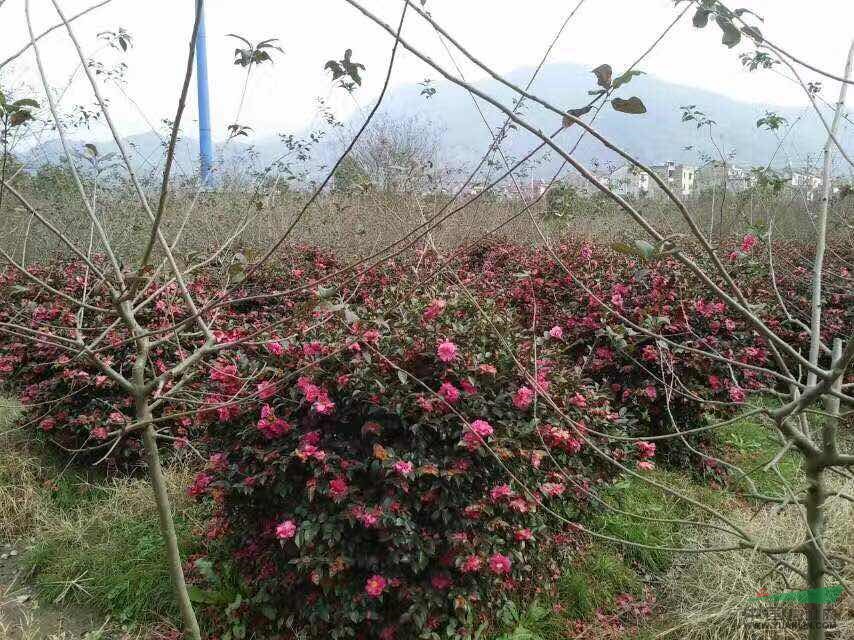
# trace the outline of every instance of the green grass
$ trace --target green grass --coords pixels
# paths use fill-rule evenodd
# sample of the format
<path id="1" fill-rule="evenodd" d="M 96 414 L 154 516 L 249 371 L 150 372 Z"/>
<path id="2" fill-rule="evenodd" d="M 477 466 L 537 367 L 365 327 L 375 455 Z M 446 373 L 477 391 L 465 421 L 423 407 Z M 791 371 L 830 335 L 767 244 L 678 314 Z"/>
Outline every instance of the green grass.
<path id="1" fill-rule="evenodd" d="M 13 420 L 17 413 L 14 403 L 0 397 L 0 531 L 0 537 L 28 548 L 22 560 L 31 571 L 40 598 L 57 603 L 80 603 L 111 616 L 115 621 L 137 627 L 154 622 L 177 621 L 178 617 L 165 560 L 165 548 L 161 539 L 158 517 L 150 485 L 145 477 L 110 479 L 99 470 L 64 465 L 57 453 L 32 437 L 28 431 L 14 429 Z M 193 472 L 177 465 L 166 470 L 166 480 L 176 516 L 176 525 L 183 558 L 195 551 L 192 532 L 203 518 L 202 508 L 187 499 L 186 490 Z"/>
<path id="2" fill-rule="evenodd" d="M 764 469 L 765 464 L 769 462 L 780 449 L 780 445 L 769 428 L 756 420 L 748 418 L 721 428 L 718 432 L 719 439 L 729 452 L 728 459 L 742 469 L 754 483 L 758 492 L 764 495 L 788 498 L 787 485 L 796 486 L 803 476 L 800 458 L 796 452 L 790 450 L 776 464 L 779 475 L 772 469 Z M 747 491 L 747 481 L 735 479 L 734 489 Z"/>
<path id="3" fill-rule="evenodd" d="M 597 608 L 606 607 L 612 604 L 616 596 L 625 593 L 629 593 L 635 596 L 641 595 L 643 585 L 638 573 L 616 552 L 602 545 L 594 545 L 585 552 L 580 561 L 566 568 L 557 585 L 559 599 L 570 618 L 585 619 L 593 615 Z"/>
<path id="4" fill-rule="evenodd" d="M 91 514 L 64 521 L 61 528 L 52 535 L 38 539 L 23 559 L 35 572 L 35 580 L 42 597 L 54 601 L 78 601 L 109 613 L 123 623 L 144 623 L 163 619 L 178 620 L 178 614 L 165 561 L 165 548 L 161 538 L 156 514 L 149 512 L 124 515 L 118 512 L 107 502 L 94 503 L 87 509 Z M 175 522 L 186 553 L 190 548 L 190 522 L 179 516 Z"/>

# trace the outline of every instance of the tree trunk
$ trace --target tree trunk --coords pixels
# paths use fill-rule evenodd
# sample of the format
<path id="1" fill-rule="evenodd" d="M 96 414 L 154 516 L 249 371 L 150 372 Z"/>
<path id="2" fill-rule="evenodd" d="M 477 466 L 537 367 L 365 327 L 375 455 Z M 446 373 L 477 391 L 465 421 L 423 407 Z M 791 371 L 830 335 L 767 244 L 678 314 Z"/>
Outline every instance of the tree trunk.
<path id="1" fill-rule="evenodd" d="M 187 589 L 175 529 L 170 502 L 161 465 L 153 426 L 149 424 L 143 432 L 143 439 L 148 459 L 149 475 L 157 506 L 161 531 L 167 550 L 167 561 L 177 601 L 180 609 L 185 631 L 191 640 L 201 640 L 200 630 Z M 140 419 L 150 419 L 151 415 L 147 402 L 143 400 L 137 414 Z"/>
<path id="2" fill-rule="evenodd" d="M 808 458 L 806 472 L 808 484 L 806 500 L 806 515 L 809 528 L 810 540 L 806 551 L 808 588 L 811 590 L 824 588 L 825 565 L 824 554 L 822 547 L 824 520 L 823 510 L 826 497 L 823 480 L 823 473 L 818 463 Z M 809 640 L 825 640 L 824 606 L 818 598 L 816 603 L 807 604 L 807 610 L 809 630 L 808 636 Z"/>

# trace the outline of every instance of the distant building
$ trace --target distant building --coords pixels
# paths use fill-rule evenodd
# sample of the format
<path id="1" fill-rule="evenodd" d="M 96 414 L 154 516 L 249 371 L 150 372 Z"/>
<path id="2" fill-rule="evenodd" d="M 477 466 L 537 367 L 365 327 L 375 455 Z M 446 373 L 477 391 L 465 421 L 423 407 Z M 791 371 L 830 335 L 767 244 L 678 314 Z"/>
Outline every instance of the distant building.
<path id="1" fill-rule="evenodd" d="M 822 183 L 821 175 L 811 169 L 802 169 L 800 170 L 789 170 L 786 174 L 786 182 L 793 188 L 810 193 L 818 191 L 821 187 Z"/>
<path id="2" fill-rule="evenodd" d="M 694 193 L 695 185 L 695 175 L 696 169 L 694 166 L 676 163 L 672 161 L 668 161 L 663 165 L 656 165 L 651 168 L 668 186 L 677 196 L 689 196 Z"/>
<path id="3" fill-rule="evenodd" d="M 615 169 L 608 177 L 608 185 L 611 190 L 618 195 L 627 197 L 638 198 L 648 196 L 650 189 L 650 176 L 638 168 L 634 165 L 626 164 Z"/>
<path id="4" fill-rule="evenodd" d="M 695 170 L 695 192 L 700 193 L 707 190 L 722 189 L 725 185 L 728 192 L 738 193 L 753 187 L 756 183 L 756 177 L 750 169 L 715 161 L 702 166 Z"/>

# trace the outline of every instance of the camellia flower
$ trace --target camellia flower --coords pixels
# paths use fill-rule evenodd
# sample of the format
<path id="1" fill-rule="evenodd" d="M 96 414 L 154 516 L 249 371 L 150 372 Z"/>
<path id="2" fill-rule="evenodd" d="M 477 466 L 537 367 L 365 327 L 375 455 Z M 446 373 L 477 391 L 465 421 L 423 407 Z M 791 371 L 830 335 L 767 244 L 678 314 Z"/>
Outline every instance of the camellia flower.
<path id="1" fill-rule="evenodd" d="M 464 561 L 460 568 L 463 573 L 471 573 L 479 571 L 482 565 L 482 561 L 480 557 L 476 555 L 469 555 Z"/>
<path id="2" fill-rule="evenodd" d="M 733 386 L 728 389 L 728 394 L 731 400 L 736 403 L 740 403 L 744 402 L 745 398 L 745 392 L 741 387 Z"/>
<path id="3" fill-rule="evenodd" d="M 501 484 L 494 487 L 490 492 L 490 496 L 493 502 L 497 502 L 504 498 L 508 498 L 514 495 L 514 494 L 509 484 Z"/>
<path id="4" fill-rule="evenodd" d="M 525 528 L 515 531 L 514 537 L 516 541 L 529 541 L 533 539 L 533 534 L 530 528 Z"/>
<path id="5" fill-rule="evenodd" d="M 348 486 L 346 480 L 340 477 L 332 480 L 329 484 L 329 490 L 334 499 L 339 500 L 343 498 L 348 493 Z"/>
<path id="6" fill-rule="evenodd" d="M 651 471 L 655 466 L 653 462 L 646 460 L 637 462 L 637 468 L 641 470 L 647 471 Z"/>
<path id="7" fill-rule="evenodd" d="M 295 535 L 297 530 L 297 526 L 290 518 L 277 525 L 275 532 L 277 538 L 283 540 L 292 539 Z"/>
<path id="8" fill-rule="evenodd" d="M 560 326 L 556 325 L 549 330 L 549 336 L 554 339 L 559 340 L 563 339 L 563 330 Z"/>
<path id="9" fill-rule="evenodd" d="M 565 492 L 565 485 L 558 483 L 547 482 L 540 485 L 540 491 L 545 495 L 549 497 L 557 497 L 561 495 Z"/>
<path id="10" fill-rule="evenodd" d="M 756 236 L 752 234 L 748 234 L 744 236 L 742 241 L 741 248 L 742 252 L 749 253 L 753 248 L 757 244 L 758 240 Z"/>
<path id="11" fill-rule="evenodd" d="M 372 575 L 366 582 L 365 587 L 365 591 L 367 595 L 373 598 L 379 598 L 385 590 L 388 585 L 388 581 L 381 575 Z"/>
<path id="12" fill-rule="evenodd" d="M 280 356 L 284 353 L 284 349 L 280 342 L 274 341 L 265 343 L 265 347 L 268 352 L 275 356 Z"/>
<path id="13" fill-rule="evenodd" d="M 445 590 L 449 588 L 453 585 L 452 579 L 446 574 L 436 574 L 431 577 L 431 584 L 434 589 L 441 590 Z"/>
<path id="14" fill-rule="evenodd" d="M 458 348 L 452 341 L 444 340 L 437 346 L 437 356 L 442 362 L 449 363 L 455 360 L 458 354 Z"/>
<path id="15" fill-rule="evenodd" d="M 652 385 L 647 385 L 644 390 L 644 393 L 648 399 L 653 400 L 657 399 L 657 392 L 656 388 Z"/>
<path id="16" fill-rule="evenodd" d="M 477 449 L 487 437 L 491 436 L 494 432 L 492 426 L 485 420 L 479 419 L 472 422 L 469 428 L 466 429 L 462 439 L 468 448 L 472 450 Z"/>
<path id="17" fill-rule="evenodd" d="M 480 364 L 479 369 L 480 373 L 488 375 L 496 375 L 497 371 L 496 367 L 490 364 Z"/>
<path id="18" fill-rule="evenodd" d="M 265 380 L 261 382 L 257 385 L 257 393 L 259 398 L 263 400 L 269 399 L 271 397 L 275 394 L 276 386 L 273 382 Z"/>
<path id="19" fill-rule="evenodd" d="M 433 320 L 441 314 L 446 305 L 445 301 L 440 299 L 434 299 L 423 313 L 422 317 L 424 321 L 429 321 Z"/>
<path id="20" fill-rule="evenodd" d="M 586 407 L 587 403 L 585 397 L 579 393 L 577 391 L 569 401 L 569 403 L 577 407 L 582 408 Z"/>
<path id="21" fill-rule="evenodd" d="M 635 447 L 639 453 L 640 458 L 645 459 L 654 457 L 656 451 L 656 447 L 655 443 L 644 441 L 639 441 L 635 443 Z"/>
<path id="22" fill-rule="evenodd" d="M 49 431 L 54 429 L 56 423 L 54 419 L 49 417 L 42 420 L 39 424 L 40 428 L 44 431 Z"/>
<path id="23" fill-rule="evenodd" d="M 454 403 L 460 398 L 460 392 L 451 382 L 445 382 L 439 387 L 438 393 L 450 404 Z"/>
<path id="24" fill-rule="evenodd" d="M 393 468 L 396 472 L 402 475 L 408 475 L 412 473 L 413 469 L 413 464 L 410 462 L 401 460 L 394 463 Z"/>
<path id="25" fill-rule="evenodd" d="M 532 404 L 535 394 L 528 386 L 521 386 L 516 392 L 513 397 L 513 403 L 516 408 L 522 410 L 527 409 Z"/>
<path id="26" fill-rule="evenodd" d="M 497 553 L 490 557 L 489 562 L 489 567 L 492 572 L 498 575 L 510 573 L 511 569 L 511 561 L 508 556 Z"/>

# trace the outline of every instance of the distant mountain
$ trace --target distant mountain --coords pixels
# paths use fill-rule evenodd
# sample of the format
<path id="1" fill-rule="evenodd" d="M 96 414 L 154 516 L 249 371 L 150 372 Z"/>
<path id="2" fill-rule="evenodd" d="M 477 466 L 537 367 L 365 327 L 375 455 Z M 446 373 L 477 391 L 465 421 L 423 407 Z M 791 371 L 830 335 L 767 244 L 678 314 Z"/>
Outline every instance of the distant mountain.
<path id="1" fill-rule="evenodd" d="M 743 102 L 715 93 L 666 82 L 651 75 L 640 75 L 620 89 L 618 95 L 625 98 L 636 95 L 642 99 L 647 109 L 646 115 L 628 115 L 605 108 L 595 121 L 596 129 L 642 161 L 653 164 L 670 160 L 699 163 L 698 151 L 714 151 L 704 130 L 698 134 L 695 124 L 682 122 L 682 106 L 693 105 L 715 121 L 714 134 L 726 152 L 734 150 L 737 162 L 748 165 L 766 164 L 777 148 L 777 141 L 770 132 L 757 129 L 756 123 L 768 111 L 774 111 L 793 123 L 804 110 Z M 400 88 L 388 99 L 387 111 L 396 117 L 421 112 L 443 127 L 442 143 L 451 156 L 470 159 L 479 158 L 489 144 L 489 134 L 467 91 L 448 83 L 440 83 L 434 96 L 427 101 L 420 93 L 423 87 L 417 85 Z M 550 64 L 541 70 L 531 92 L 559 107 L 570 109 L 582 106 L 589 100 L 588 91 L 596 88 L 595 77 L 588 68 L 573 64 Z M 815 113 L 809 110 L 786 139 L 786 146 L 803 154 L 818 154 L 827 137 Z M 538 105 L 527 104 L 523 112 L 530 123 L 548 134 L 558 127 L 558 118 Z M 605 161 L 615 159 L 613 155 L 591 139 L 580 144 L 574 157 L 586 163 L 594 159 Z M 474 84 L 477 88 L 510 106 L 516 94 L 490 77 Z M 526 131 L 516 131 L 505 148 L 516 155 L 526 152 L 536 143 L 534 136 Z M 520 68 L 506 75 L 507 80 L 523 88 L 533 72 L 533 68 Z M 505 117 L 489 104 L 479 101 L 488 121 L 494 126 L 500 126 Z M 563 141 L 575 142 L 579 129 L 563 134 Z"/>
<path id="2" fill-rule="evenodd" d="M 817 156 L 827 135 L 814 112 L 771 105 L 742 102 L 716 93 L 666 82 L 651 75 L 640 75 L 623 87 L 617 94 L 625 98 L 636 95 L 643 100 L 648 113 L 630 116 L 606 107 L 596 119 L 595 128 L 632 154 L 646 163 L 661 163 L 667 160 L 701 164 L 698 152 L 715 152 L 704 129 L 699 132 L 693 124 L 682 122 L 682 106 L 693 105 L 715 121 L 714 134 L 725 153 L 734 152 L 735 162 L 745 165 L 765 165 L 775 154 L 777 142 L 770 132 L 757 129 L 756 122 L 771 110 L 793 123 L 804 115 L 786 138 L 785 148 L 793 152 L 792 162 L 803 163 L 807 155 Z M 417 116 L 438 129 L 441 161 L 463 166 L 478 162 L 492 140 L 468 92 L 448 82 L 434 83 L 435 93 L 428 101 L 422 94 L 423 86 L 415 84 L 399 87 L 390 94 L 383 105 L 384 116 L 395 120 Z M 569 109 L 581 106 L 589 100 L 588 91 L 595 88 L 595 77 L 588 68 L 573 64 L 549 64 L 542 68 L 531 91 L 557 106 Z M 231 141 L 223 154 L 220 142 L 216 157 L 226 165 L 246 158 L 247 151 L 253 151 L 254 166 L 261 167 L 279 157 L 286 149 L 277 135 L 256 135 Z M 135 161 L 142 170 L 151 170 L 162 162 L 165 144 L 154 132 L 129 137 Z M 188 137 L 180 139 L 176 155 L 177 174 L 194 174 L 198 161 L 198 140 Z M 535 127 L 549 134 L 558 126 L 558 117 L 535 104 L 527 103 L 521 114 Z M 587 164 L 594 160 L 607 163 L 617 158 L 588 136 L 580 143 L 574 157 Z M 538 143 L 531 133 L 516 129 L 502 147 L 509 155 L 520 156 Z M 474 86 L 511 107 L 516 93 L 491 78 L 476 82 Z M 329 137 L 313 153 L 314 170 L 332 161 L 341 144 Z M 35 164 L 60 158 L 58 143 L 50 141 L 31 153 Z M 478 100 L 481 109 L 494 130 L 504 122 L 504 116 L 488 103 Z M 534 69 L 521 68 L 505 75 L 510 82 L 524 87 Z M 560 138 L 567 147 L 573 145 L 581 130 L 574 127 Z M 546 177 L 558 161 L 554 159 L 535 170 L 539 177 Z M 96 143 L 101 154 L 116 150 L 113 143 Z M 781 166 L 785 161 L 783 153 L 776 153 L 775 164 Z M 354 127 L 361 123 L 361 114 L 350 123 Z M 309 131 L 296 132 L 296 136 L 307 136 Z"/>

